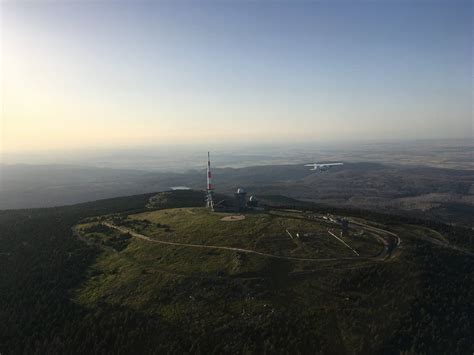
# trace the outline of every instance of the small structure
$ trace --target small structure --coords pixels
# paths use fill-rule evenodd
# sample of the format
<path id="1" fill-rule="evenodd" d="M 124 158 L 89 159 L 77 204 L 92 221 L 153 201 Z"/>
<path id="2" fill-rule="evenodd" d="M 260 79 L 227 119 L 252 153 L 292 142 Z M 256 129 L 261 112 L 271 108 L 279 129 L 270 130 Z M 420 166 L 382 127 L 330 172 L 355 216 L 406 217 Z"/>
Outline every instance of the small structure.
<path id="1" fill-rule="evenodd" d="M 240 212 L 245 210 L 246 208 L 246 193 L 244 189 L 240 187 L 239 187 L 234 195 L 235 195 L 235 197 L 237 205 L 237 211 Z"/>
<path id="2" fill-rule="evenodd" d="M 210 154 L 208 151 L 207 170 L 207 177 L 206 200 L 206 207 L 212 212 L 240 212 L 248 210 L 253 210 L 255 211 L 264 210 L 264 207 L 261 207 L 255 195 L 250 196 L 250 198 L 247 202 L 246 191 L 241 187 L 238 188 L 234 194 L 235 198 L 233 199 L 226 199 L 219 201 L 215 201 L 214 190 L 214 186 L 212 183 L 212 178 L 210 158 Z M 175 188 L 177 189 L 186 188 L 180 186 Z"/>
<path id="3" fill-rule="evenodd" d="M 349 223 L 347 219 L 345 218 L 340 218 L 339 221 L 341 228 L 341 237 L 343 237 L 348 236 L 349 228 Z"/>
<path id="4" fill-rule="evenodd" d="M 251 195 L 247 204 L 250 207 L 258 207 L 259 203 L 259 202 L 256 196 L 255 195 Z"/>
<path id="5" fill-rule="evenodd" d="M 192 189 L 186 186 L 174 186 L 170 188 L 173 191 L 183 191 L 190 190 Z"/>

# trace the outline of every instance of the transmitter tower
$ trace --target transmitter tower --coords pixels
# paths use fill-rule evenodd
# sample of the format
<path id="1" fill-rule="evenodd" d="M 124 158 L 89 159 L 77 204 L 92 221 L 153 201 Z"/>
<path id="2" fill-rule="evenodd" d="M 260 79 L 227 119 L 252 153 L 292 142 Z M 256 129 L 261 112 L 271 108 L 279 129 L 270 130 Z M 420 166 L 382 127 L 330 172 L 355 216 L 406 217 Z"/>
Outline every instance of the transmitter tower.
<path id="1" fill-rule="evenodd" d="M 206 205 L 211 211 L 215 211 L 214 210 L 213 191 L 212 178 L 210 160 L 210 153 L 208 152 L 207 172 L 207 188 Z"/>

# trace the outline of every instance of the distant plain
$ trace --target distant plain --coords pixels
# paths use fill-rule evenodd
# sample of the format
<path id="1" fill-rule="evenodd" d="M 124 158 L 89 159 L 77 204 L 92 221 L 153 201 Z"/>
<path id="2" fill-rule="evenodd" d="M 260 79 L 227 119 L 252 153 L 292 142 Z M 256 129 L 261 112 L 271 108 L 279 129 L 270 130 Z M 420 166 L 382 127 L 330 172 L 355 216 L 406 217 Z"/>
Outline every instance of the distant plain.
<path id="1" fill-rule="evenodd" d="M 368 209 L 432 219 L 440 219 L 445 222 L 472 225 L 472 215 L 474 211 L 474 181 L 473 142 L 468 140 L 453 141 L 431 141 L 363 144 L 315 145 L 236 147 L 232 153 L 229 148 L 221 147 L 211 152 L 215 187 L 220 193 L 232 194 L 239 185 L 258 195 L 279 195 L 323 205 Z M 102 151 L 90 152 L 90 160 L 83 156 L 56 157 L 53 163 L 44 156 L 34 164 L 0 164 L 0 209 L 48 207 L 78 203 L 112 197 L 167 190 L 174 186 L 181 185 L 196 189 L 205 189 L 205 173 L 206 147 L 184 148 L 163 147 L 155 150 L 151 149 L 106 152 Z M 316 161 L 342 161 L 346 164 L 323 173 L 314 173 L 301 165 Z"/>

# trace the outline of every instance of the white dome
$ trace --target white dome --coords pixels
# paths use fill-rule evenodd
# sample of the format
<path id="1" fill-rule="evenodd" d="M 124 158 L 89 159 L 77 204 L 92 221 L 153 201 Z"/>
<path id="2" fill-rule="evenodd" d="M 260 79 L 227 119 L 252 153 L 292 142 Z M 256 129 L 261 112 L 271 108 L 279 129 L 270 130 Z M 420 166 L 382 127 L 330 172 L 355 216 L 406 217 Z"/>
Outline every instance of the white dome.
<path id="1" fill-rule="evenodd" d="M 250 196 L 249 201 L 253 202 L 256 201 L 257 201 L 257 197 L 255 195 L 251 195 L 253 196 Z"/>
<path id="2" fill-rule="evenodd" d="M 244 194 L 245 192 L 245 190 L 244 189 L 239 187 L 237 190 L 237 194 Z"/>

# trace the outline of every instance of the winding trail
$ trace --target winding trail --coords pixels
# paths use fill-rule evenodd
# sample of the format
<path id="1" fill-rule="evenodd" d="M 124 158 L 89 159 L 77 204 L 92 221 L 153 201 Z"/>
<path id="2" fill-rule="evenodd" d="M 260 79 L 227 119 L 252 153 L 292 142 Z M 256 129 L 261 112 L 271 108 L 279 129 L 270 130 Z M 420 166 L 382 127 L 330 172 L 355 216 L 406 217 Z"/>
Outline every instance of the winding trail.
<path id="1" fill-rule="evenodd" d="M 360 254 L 354 249 L 343 240 L 335 235 L 331 230 L 328 230 L 328 233 L 348 248 L 354 253 L 358 256 L 360 256 Z"/>
<path id="2" fill-rule="evenodd" d="M 136 238 L 150 242 L 160 244 L 176 246 L 197 248 L 204 249 L 224 250 L 244 253 L 258 255 L 266 257 L 286 260 L 319 262 L 347 260 L 348 261 L 375 260 L 384 260 L 391 255 L 392 251 L 388 251 L 391 249 L 389 243 L 384 243 L 385 252 L 381 252 L 379 255 L 371 257 L 362 257 L 358 256 L 352 257 L 322 258 L 303 258 L 270 254 L 253 250 L 241 248 L 212 245 L 193 244 L 165 241 L 154 239 L 124 227 L 118 226 L 108 222 L 102 222 L 102 224 L 108 227 L 119 231 L 123 233 L 127 233 Z"/>
<path id="3" fill-rule="evenodd" d="M 383 254 L 378 256 L 385 258 L 389 258 L 393 257 L 394 251 L 401 245 L 401 240 L 398 235 L 392 232 L 365 224 L 352 220 L 350 220 L 350 224 L 356 225 L 366 230 L 374 233 L 375 237 L 379 239 L 385 246 Z M 384 238 L 377 234 L 387 235 L 388 239 Z"/>

